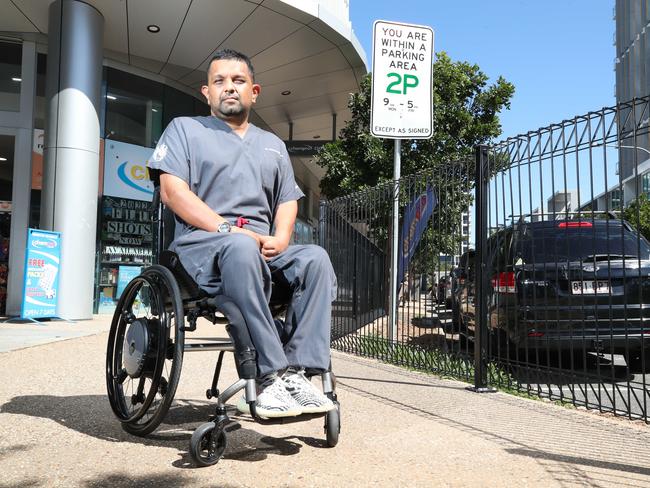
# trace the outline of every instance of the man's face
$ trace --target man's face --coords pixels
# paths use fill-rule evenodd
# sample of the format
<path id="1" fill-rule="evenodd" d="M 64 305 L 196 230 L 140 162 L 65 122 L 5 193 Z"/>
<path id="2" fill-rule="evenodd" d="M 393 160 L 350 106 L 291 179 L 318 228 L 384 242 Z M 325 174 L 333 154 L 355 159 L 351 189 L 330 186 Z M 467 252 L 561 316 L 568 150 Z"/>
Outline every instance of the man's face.
<path id="1" fill-rule="evenodd" d="M 225 59 L 213 61 L 208 70 L 208 84 L 203 86 L 201 90 L 211 108 L 212 114 L 223 120 L 240 122 L 246 120 L 253 104 L 254 104 L 261 89 L 259 85 L 254 84 L 247 66 L 245 62 L 234 60 Z"/>

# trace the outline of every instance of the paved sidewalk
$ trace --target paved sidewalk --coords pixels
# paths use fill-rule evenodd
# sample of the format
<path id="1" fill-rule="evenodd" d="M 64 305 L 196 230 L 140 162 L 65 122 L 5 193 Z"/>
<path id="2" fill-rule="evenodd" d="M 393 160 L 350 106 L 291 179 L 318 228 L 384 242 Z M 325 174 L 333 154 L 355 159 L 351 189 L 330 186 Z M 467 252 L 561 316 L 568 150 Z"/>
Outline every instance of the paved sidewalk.
<path id="1" fill-rule="evenodd" d="M 325 447 L 322 419 L 287 425 L 263 426 L 237 415 L 239 426 L 229 433 L 225 458 L 212 468 L 192 468 L 187 448 L 192 430 L 207 419 L 214 406 L 203 394 L 210 381 L 216 353 L 186 354 L 177 399 L 162 428 L 144 440 L 124 433 L 112 414 L 105 393 L 104 365 L 108 318 L 73 324 L 57 323 L 59 340 L 29 347 L 34 337 L 0 355 L 0 369 L 4 380 L 0 384 L 0 487 L 44 486 L 218 486 L 231 487 L 248 486 L 335 487 L 353 486 L 420 487 L 455 486 L 543 486 L 650 487 L 650 428 L 644 425 L 499 393 L 477 394 L 466 391 L 464 383 L 436 378 L 336 352 L 332 356 L 342 408 L 342 431 L 339 445 L 333 449 Z M 21 334 L 54 332 L 55 325 L 0 324 L 0 343 L 5 349 L 8 336 Z M 214 326 L 203 324 L 190 337 L 220 335 Z M 233 381 L 234 368 L 228 359 L 224 379 Z"/>

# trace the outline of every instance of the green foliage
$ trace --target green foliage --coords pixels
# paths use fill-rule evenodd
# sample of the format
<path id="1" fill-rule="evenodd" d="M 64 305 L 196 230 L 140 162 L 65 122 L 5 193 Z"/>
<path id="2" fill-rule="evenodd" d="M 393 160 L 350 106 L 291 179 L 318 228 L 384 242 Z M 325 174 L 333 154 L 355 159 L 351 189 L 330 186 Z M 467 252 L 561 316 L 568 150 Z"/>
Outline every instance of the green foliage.
<path id="1" fill-rule="evenodd" d="M 627 207 L 623 210 L 623 218 L 632 224 L 646 239 L 650 239 L 650 201 L 646 194 L 641 194 Z"/>
<path id="2" fill-rule="evenodd" d="M 465 188 L 473 187 L 474 171 L 474 145 L 488 143 L 501 134 L 501 127 L 498 114 L 502 109 L 510 107 L 510 101 L 515 87 L 500 76 L 495 84 L 488 85 L 488 78 L 477 65 L 464 62 L 454 62 L 442 51 L 434 62 L 433 81 L 433 102 L 434 134 L 430 140 L 403 140 L 401 155 L 402 174 L 407 175 L 426 169 L 451 167 L 459 162 L 464 162 L 465 169 L 458 182 Z M 374 186 L 393 177 L 393 140 L 379 139 L 370 135 L 371 73 L 362 79 L 360 92 L 352 95 L 349 102 L 352 118 L 341 131 L 340 139 L 325 146 L 316 158 L 316 162 L 326 169 L 326 175 L 321 181 L 321 190 L 329 199 Z"/>
<path id="3" fill-rule="evenodd" d="M 501 132 L 498 113 L 505 108 L 509 108 L 514 86 L 500 77 L 494 84 L 488 84 L 488 78 L 477 65 L 464 62 L 454 62 L 442 51 L 434 62 L 433 81 L 433 137 L 426 140 L 403 139 L 401 149 L 401 173 L 413 178 L 402 178 L 400 190 L 400 205 L 402 209 L 416 196 L 427 190 L 426 185 L 433 185 L 438 202 L 430 225 L 422 238 L 417 254 L 411 262 L 411 272 L 420 272 L 430 266 L 440 253 L 450 255 L 458 254 L 460 240 L 460 216 L 472 203 L 471 191 L 475 181 L 475 146 L 493 141 Z M 339 140 L 326 145 L 316 157 L 316 162 L 327 171 L 320 184 L 321 190 L 329 199 L 368 189 L 392 180 L 394 140 L 374 138 L 370 133 L 371 77 L 369 73 L 362 81 L 360 93 L 352 94 L 348 105 L 352 116 L 341 131 Z M 367 222 L 374 242 L 383 249 L 389 238 L 387 231 L 392 200 L 378 189 L 375 193 L 369 191 L 365 196 L 372 201 L 374 215 Z M 492 173 L 508 164 L 507 154 L 492 154 Z"/>

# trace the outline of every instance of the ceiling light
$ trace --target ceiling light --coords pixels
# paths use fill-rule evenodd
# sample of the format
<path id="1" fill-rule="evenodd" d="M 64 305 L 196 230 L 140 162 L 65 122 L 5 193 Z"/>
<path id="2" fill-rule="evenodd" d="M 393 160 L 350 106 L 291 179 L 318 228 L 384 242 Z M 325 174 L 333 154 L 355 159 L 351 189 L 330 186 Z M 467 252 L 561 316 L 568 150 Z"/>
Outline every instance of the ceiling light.
<path id="1" fill-rule="evenodd" d="M 154 108 L 152 108 L 153 113 L 154 112 L 158 112 L 158 110 Z"/>
<path id="2" fill-rule="evenodd" d="M 318 135 L 314 135 L 313 137 L 314 139 L 318 139 L 322 136 Z"/>
<path id="3" fill-rule="evenodd" d="M 0 157 L 0 161 L 7 161 L 7 159 L 3 157 Z"/>
<path id="4" fill-rule="evenodd" d="M 147 26 L 147 30 L 151 33 L 157 33 L 160 31 L 160 27 L 158 25 L 152 24 Z"/>
<path id="5" fill-rule="evenodd" d="M 21 82 L 22 80 L 21 78 L 17 77 L 12 77 L 12 81 L 17 82 Z"/>
<path id="6" fill-rule="evenodd" d="M 106 95 L 106 98 L 110 100 L 116 100 L 117 98 L 115 96 L 111 95 Z"/>
<path id="7" fill-rule="evenodd" d="M 286 96 L 292 93 L 291 92 L 290 90 L 286 90 L 281 92 L 282 95 Z"/>

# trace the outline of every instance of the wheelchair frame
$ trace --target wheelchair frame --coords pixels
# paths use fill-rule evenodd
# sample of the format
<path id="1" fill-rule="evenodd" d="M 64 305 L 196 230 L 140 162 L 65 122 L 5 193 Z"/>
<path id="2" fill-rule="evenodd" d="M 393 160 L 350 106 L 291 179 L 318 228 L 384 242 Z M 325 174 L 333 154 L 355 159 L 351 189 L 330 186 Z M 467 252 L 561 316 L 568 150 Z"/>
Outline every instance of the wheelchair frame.
<path id="1" fill-rule="evenodd" d="M 323 392 L 335 403 L 336 408 L 328 412 L 270 419 L 260 417 L 256 411 L 256 353 L 245 321 L 239 309 L 232 300 L 222 294 L 211 298 L 196 284 L 183 267 L 177 255 L 167 249 L 173 238 L 175 216 L 161 201 L 158 175 L 153 173 L 155 189 L 152 205 L 154 263 L 126 286 L 118 302 L 113 318 L 107 347 L 106 374 L 108 396 L 113 411 L 126 431 L 134 435 L 145 436 L 155 430 L 162 422 L 172 402 L 180 376 L 183 354 L 187 352 L 208 351 L 219 351 L 211 385 L 206 392 L 207 399 L 216 398 L 215 413 L 208 422 L 198 427 L 191 437 L 189 451 L 197 466 L 216 465 L 226 449 L 225 426 L 234 421 L 228 416 L 226 402 L 240 391 L 244 391 L 251 415 L 256 422 L 263 424 L 291 423 L 323 416 L 327 445 L 332 448 L 337 444 L 340 431 L 340 409 L 335 390 L 335 378 L 330 369 L 321 373 Z M 185 344 L 185 332 L 194 332 L 199 317 L 225 325 L 230 338 L 216 338 L 208 342 Z M 217 387 L 225 352 L 233 352 L 239 380 L 222 391 Z M 280 287 L 274 286 L 270 305 L 274 318 L 286 308 L 288 294 L 282 294 Z M 130 397 L 126 385 L 132 386 Z"/>

